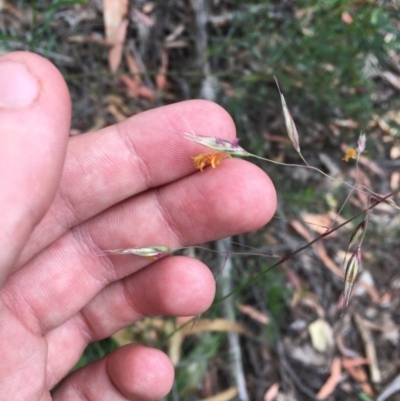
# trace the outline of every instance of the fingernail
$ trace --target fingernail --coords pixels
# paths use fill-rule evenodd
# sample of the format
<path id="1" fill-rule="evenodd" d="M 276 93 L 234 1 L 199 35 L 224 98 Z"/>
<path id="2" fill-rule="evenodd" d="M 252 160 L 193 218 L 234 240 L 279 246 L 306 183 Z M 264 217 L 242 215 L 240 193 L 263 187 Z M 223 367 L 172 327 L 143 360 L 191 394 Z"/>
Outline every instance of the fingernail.
<path id="1" fill-rule="evenodd" d="M 7 60 L 0 62 L 0 108 L 22 108 L 29 105 L 38 97 L 39 91 L 39 85 L 37 79 L 33 77 L 26 66 L 17 62 Z"/>

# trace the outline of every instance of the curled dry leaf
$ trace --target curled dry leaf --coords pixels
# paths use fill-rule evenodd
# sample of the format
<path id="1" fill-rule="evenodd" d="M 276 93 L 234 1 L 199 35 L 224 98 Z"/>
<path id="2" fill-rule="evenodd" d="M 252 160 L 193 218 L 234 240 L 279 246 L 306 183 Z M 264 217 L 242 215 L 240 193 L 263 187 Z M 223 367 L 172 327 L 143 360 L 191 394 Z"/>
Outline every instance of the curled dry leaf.
<path id="1" fill-rule="evenodd" d="M 152 18 L 138 10 L 139 9 L 134 8 L 132 11 L 132 13 L 136 19 L 145 25 L 150 28 L 154 26 L 155 24 L 154 20 Z"/>
<path id="2" fill-rule="evenodd" d="M 343 12 L 341 16 L 342 21 L 347 24 L 351 24 L 353 22 L 353 18 L 352 17 L 348 12 Z"/>
<path id="3" fill-rule="evenodd" d="M 138 65 L 133 55 L 128 51 L 125 54 L 125 59 L 129 70 L 132 75 L 133 73 L 133 78 L 135 82 L 139 85 L 143 84 L 142 83 L 139 66 Z"/>
<path id="4" fill-rule="evenodd" d="M 264 396 L 263 401 L 275 401 L 279 391 L 279 383 L 274 383 L 267 391 Z"/>
<path id="5" fill-rule="evenodd" d="M 302 219 L 309 227 L 311 229 L 320 235 L 326 233 L 327 229 L 331 226 L 332 220 L 328 213 L 322 214 L 315 214 L 304 212 L 303 211 L 300 215 Z M 332 232 L 331 237 L 337 236 L 337 232 Z"/>
<path id="6" fill-rule="evenodd" d="M 333 360 L 331 367 L 331 373 L 329 377 L 325 383 L 321 388 L 317 394 L 317 398 L 321 400 L 323 400 L 327 398 L 336 388 L 340 380 L 341 374 L 341 365 L 340 358 L 336 356 Z"/>
<path id="7" fill-rule="evenodd" d="M 248 305 L 237 304 L 238 309 L 243 313 L 247 315 L 252 319 L 258 322 L 263 324 L 267 324 L 270 323 L 270 319 L 263 313 Z"/>
<path id="8" fill-rule="evenodd" d="M 344 274 L 343 270 L 338 267 L 333 260 L 329 257 L 327 252 L 323 244 L 320 241 L 313 244 L 313 248 L 315 252 L 319 257 L 325 266 L 327 268 L 333 273 L 337 276 L 343 278 Z M 290 224 L 294 230 L 295 229 L 297 233 L 310 243 L 314 238 L 308 231 L 299 221 L 294 220 L 290 222 Z"/>
<path id="9" fill-rule="evenodd" d="M 168 53 L 164 50 L 162 50 L 162 56 L 161 65 L 155 79 L 156 81 L 156 86 L 158 91 L 163 91 L 165 88 L 167 81 L 166 76 L 168 69 Z"/>
<path id="10" fill-rule="evenodd" d="M 125 40 L 128 24 L 128 20 L 126 19 L 121 22 L 121 23 L 118 29 L 117 38 L 109 52 L 109 67 L 111 72 L 116 72 L 120 64 L 122 57 L 123 48 L 123 44 Z"/>
<path id="11" fill-rule="evenodd" d="M 104 0 L 103 3 L 104 15 L 103 13 L 107 43 L 108 41 L 112 46 L 109 53 L 109 63 L 110 71 L 114 72 L 118 69 L 122 56 L 123 43 L 124 43 L 127 31 L 128 21 L 125 17 L 128 9 L 128 0 Z"/>
<path id="12" fill-rule="evenodd" d="M 106 34 L 106 38 L 109 43 L 115 43 L 119 37 L 118 33 L 122 22 L 127 13 L 128 7 L 128 0 L 103 0 L 103 6 L 104 12 L 103 14 Z"/>
<path id="13" fill-rule="evenodd" d="M 120 79 L 126 86 L 128 91 L 127 95 L 129 96 L 127 97 L 135 98 L 138 96 L 139 90 L 139 85 L 137 81 L 131 78 L 126 75 L 122 75 L 121 74 Z"/>

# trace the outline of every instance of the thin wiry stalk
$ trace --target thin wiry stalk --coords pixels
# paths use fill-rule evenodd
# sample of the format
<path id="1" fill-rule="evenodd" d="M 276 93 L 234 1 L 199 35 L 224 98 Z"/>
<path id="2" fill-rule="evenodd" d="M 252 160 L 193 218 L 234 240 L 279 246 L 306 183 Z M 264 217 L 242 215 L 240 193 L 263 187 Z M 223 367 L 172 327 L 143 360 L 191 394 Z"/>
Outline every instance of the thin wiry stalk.
<path id="1" fill-rule="evenodd" d="M 382 199 L 378 200 L 373 204 L 359 213 L 334 228 L 329 232 L 322 234 L 318 237 L 291 253 L 278 262 L 269 267 L 265 269 L 243 284 L 238 286 L 237 288 L 215 302 L 217 304 L 222 301 L 226 298 L 240 291 L 248 286 L 273 269 L 279 266 L 296 255 L 309 247 L 321 239 L 329 235 L 367 212 L 388 198 L 399 192 L 400 192 L 400 188 L 388 195 Z"/>

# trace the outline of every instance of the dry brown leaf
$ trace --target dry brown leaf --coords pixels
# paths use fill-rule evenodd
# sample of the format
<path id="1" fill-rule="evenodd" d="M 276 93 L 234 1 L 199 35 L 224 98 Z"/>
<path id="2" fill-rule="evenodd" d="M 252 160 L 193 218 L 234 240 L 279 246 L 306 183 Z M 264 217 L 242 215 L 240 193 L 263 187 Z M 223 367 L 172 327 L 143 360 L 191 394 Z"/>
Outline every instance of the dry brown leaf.
<path id="1" fill-rule="evenodd" d="M 331 373 L 329 377 L 325 383 L 321 388 L 317 394 L 316 396 L 317 398 L 322 400 L 327 398 L 336 388 L 340 380 L 341 374 L 341 362 L 339 357 L 335 357 L 332 362 L 331 369 Z"/>
<path id="2" fill-rule="evenodd" d="M 104 12 L 103 14 L 106 34 L 106 38 L 109 43 L 113 44 L 120 38 L 119 34 L 120 26 L 123 20 L 127 13 L 128 9 L 128 0 L 103 0 L 103 8 Z"/>
<path id="3" fill-rule="evenodd" d="M 145 14 L 149 14 L 154 11 L 156 5 L 154 3 L 148 2 L 143 5 L 142 10 Z"/>
<path id="4" fill-rule="evenodd" d="M 0 12 L 2 8 L 3 9 L 11 14 L 16 18 L 18 19 L 22 19 L 22 15 L 20 11 L 14 6 L 8 2 L 4 1 L 0 7 Z"/>
<path id="5" fill-rule="evenodd" d="M 369 362 L 369 360 L 364 358 L 357 358 L 355 359 L 349 359 L 342 361 L 342 366 L 344 370 L 348 373 L 351 378 L 361 384 L 362 389 L 368 396 L 373 397 L 374 393 L 372 386 L 369 384 L 368 377 L 366 373 L 364 368 L 359 365 L 365 364 L 364 361 L 367 361 L 367 365 Z"/>
<path id="6" fill-rule="evenodd" d="M 358 124 L 356 121 L 349 119 L 336 119 L 332 121 L 336 126 L 346 128 L 351 128 L 355 129 L 358 128 Z"/>
<path id="7" fill-rule="evenodd" d="M 182 329 L 184 331 L 185 335 L 199 333 L 207 331 L 230 332 L 235 332 L 241 334 L 247 334 L 246 330 L 239 324 L 226 319 L 200 319 L 194 326 L 192 329 L 189 324 Z"/>
<path id="8" fill-rule="evenodd" d="M 136 18 L 137 20 L 141 22 L 148 27 L 153 27 L 155 24 L 154 20 L 152 18 L 135 8 L 133 8 L 132 13 Z"/>
<path id="9" fill-rule="evenodd" d="M 304 212 L 300 215 L 304 223 L 306 223 L 309 227 L 311 229 L 320 235 L 325 233 L 332 223 L 332 220 L 328 214 L 313 214 Z M 337 235 L 337 232 L 332 232 L 330 236 L 332 237 L 333 236 Z"/>
<path id="10" fill-rule="evenodd" d="M 176 328 L 172 321 L 168 321 L 168 325 L 165 326 L 165 333 L 169 334 L 173 333 L 168 342 L 168 355 L 173 365 L 176 366 L 180 362 L 181 358 L 182 348 L 182 344 L 184 340 L 185 335 L 183 330 L 176 330 Z"/>
<path id="11" fill-rule="evenodd" d="M 196 319 L 197 315 L 193 315 L 195 316 L 180 316 L 176 318 L 176 321 L 178 326 L 183 325 L 190 321 L 194 319 Z"/>
<path id="12" fill-rule="evenodd" d="M 202 399 L 201 401 L 229 401 L 236 397 L 236 396 L 238 393 L 237 387 L 232 387 L 228 389 L 213 396 Z"/>
<path id="13" fill-rule="evenodd" d="M 121 122 L 125 120 L 126 120 L 127 116 L 120 111 L 117 107 L 116 105 L 111 103 L 111 104 L 108 105 L 107 109 L 110 114 L 113 115 L 117 122 Z"/>
<path id="14" fill-rule="evenodd" d="M 370 361 L 366 358 L 358 357 L 360 358 L 343 358 L 341 364 L 342 362 L 342 367 L 345 369 L 355 367 L 357 367 L 361 365 L 365 365 L 370 363 Z"/>
<path id="15" fill-rule="evenodd" d="M 333 273 L 339 277 L 343 278 L 345 275 L 344 271 L 339 267 L 335 264 L 335 263 L 328 255 L 325 248 L 321 242 L 319 242 L 315 244 L 315 246 L 316 252 L 322 261 L 325 266 L 326 267 Z"/>
<path id="16" fill-rule="evenodd" d="M 138 85 L 142 84 L 141 76 L 140 74 L 140 70 L 134 57 L 128 50 L 125 54 L 125 58 L 129 71 L 133 74 L 133 78 Z"/>
<path id="17" fill-rule="evenodd" d="M 379 167 L 377 163 L 376 163 L 372 160 L 369 159 L 364 156 L 360 156 L 359 161 L 360 165 L 361 165 L 367 168 L 373 173 L 377 175 L 379 177 L 385 177 L 385 175 L 386 173 Z"/>
<path id="18" fill-rule="evenodd" d="M 126 75 L 122 75 L 120 78 L 121 80 L 126 86 L 128 90 L 127 92 L 127 96 L 133 98 L 141 97 L 147 99 L 151 101 L 155 101 L 155 95 L 153 90 L 142 84 L 138 84 L 135 80 L 131 78 Z"/>
<path id="19" fill-rule="evenodd" d="M 392 86 L 393 86 L 397 89 L 400 89 L 400 78 L 399 76 L 392 73 L 393 72 L 386 71 L 381 74 Z"/>
<path id="20" fill-rule="evenodd" d="M 290 283 L 292 284 L 297 291 L 302 292 L 303 288 L 303 284 L 300 278 L 293 269 L 285 269 L 285 274 Z"/>
<path id="21" fill-rule="evenodd" d="M 156 86 L 158 91 L 163 91 L 165 88 L 167 81 L 166 76 L 168 69 L 168 53 L 164 50 L 162 50 L 162 58 L 161 65 L 159 69 L 155 79 L 156 81 Z"/>
<path id="22" fill-rule="evenodd" d="M 301 291 L 301 296 L 299 300 L 300 303 L 306 305 L 310 308 L 314 310 L 320 318 L 324 318 L 325 316 L 325 311 L 323 307 L 321 306 L 318 298 L 315 294 L 309 293 L 304 294 L 304 291 Z"/>
<path id="23" fill-rule="evenodd" d="M 265 132 L 264 135 L 265 138 L 271 142 L 287 144 L 291 143 L 290 142 L 290 140 L 286 137 L 282 137 L 284 136 L 270 134 L 269 132 Z M 234 93 L 232 90 L 232 95 L 234 95 Z"/>
<path id="24" fill-rule="evenodd" d="M 96 116 L 94 121 L 90 128 L 89 128 L 87 132 L 93 132 L 105 127 L 106 126 L 106 122 L 104 118 L 99 116 Z"/>
<path id="25" fill-rule="evenodd" d="M 381 383 L 382 379 L 381 373 L 379 367 L 376 349 L 373 337 L 365 321 L 359 314 L 355 313 L 354 318 L 356 325 L 364 345 L 366 355 L 370 362 L 369 366 L 370 374 L 372 382 L 377 384 Z"/>
<path id="26" fill-rule="evenodd" d="M 397 171 L 396 171 L 392 173 L 390 177 L 390 186 L 392 191 L 396 191 L 400 186 L 400 173 Z"/>
<path id="27" fill-rule="evenodd" d="M 317 255 L 321 260 L 326 267 L 333 273 L 339 277 L 343 278 L 345 274 L 343 270 L 340 269 L 335 263 L 328 255 L 324 246 L 320 241 L 313 244 L 313 248 Z M 299 221 L 294 220 L 289 223 L 296 231 L 299 235 L 303 237 L 306 241 L 311 242 L 314 238 L 308 231 Z"/>
<path id="28" fill-rule="evenodd" d="M 128 20 L 126 19 L 121 22 L 118 31 L 118 35 L 117 39 L 112 47 L 109 52 L 109 67 L 111 72 L 115 73 L 119 66 L 122 58 L 123 46 L 125 40 L 128 24 Z"/>
<path id="29" fill-rule="evenodd" d="M 154 91 L 150 88 L 144 85 L 143 85 L 139 87 L 139 91 L 138 93 L 140 97 L 147 99 L 151 101 L 155 101 L 155 96 Z"/>
<path id="30" fill-rule="evenodd" d="M 268 324 L 270 323 L 270 319 L 263 313 L 248 305 L 237 304 L 238 309 L 243 313 L 247 315 L 252 319 L 260 323 L 264 324 Z"/>
<path id="31" fill-rule="evenodd" d="M 341 16 L 342 21 L 347 24 L 351 24 L 353 22 L 353 18 L 351 16 L 348 12 L 343 12 Z"/>
<path id="32" fill-rule="evenodd" d="M 292 220 L 291 222 L 290 220 L 290 224 L 295 231 L 302 237 L 307 241 L 310 242 L 314 239 L 313 237 L 304 226 L 300 222 L 296 220 Z"/>
<path id="33" fill-rule="evenodd" d="M 374 303 L 379 303 L 380 301 L 380 297 L 378 292 L 374 286 L 365 282 L 361 280 L 358 281 L 358 286 L 364 288 L 366 292 L 367 292 L 371 299 Z"/>
<path id="34" fill-rule="evenodd" d="M 127 92 L 128 97 L 135 98 L 138 96 L 139 92 L 139 84 L 133 79 L 125 75 L 121 75 L 120 78 L 122 82 L 126 85 L 128 91 Z"/>
<path id="35" fill-rule="evenodd" d="M 104 18 L 106 37 L 107 42 L 112 45 L 108 55 L 110 71 L 112 72 L 116 72 L 119 66 L 122 56 L 123 45 L 126 36 L 128 21 L 125 17 L 128 9 L 128 0 L 103 0 Z"/>
<path id="36" fill-rule="evenodd" d="M 274 383 L 267 391 L 264 396 L 263 399 L 263 401 L 275 401 L 279 391 L 279 383 Z"/>

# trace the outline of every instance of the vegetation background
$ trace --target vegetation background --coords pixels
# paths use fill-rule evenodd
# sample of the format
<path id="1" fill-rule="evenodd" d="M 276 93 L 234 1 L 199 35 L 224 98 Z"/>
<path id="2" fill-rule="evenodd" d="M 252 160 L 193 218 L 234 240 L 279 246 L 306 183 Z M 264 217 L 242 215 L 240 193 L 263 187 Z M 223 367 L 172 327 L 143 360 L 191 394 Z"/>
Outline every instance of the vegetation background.
<path id="1" fill-rule="evenodd" d="M 299 132 L 302 153 L 310 164 L 341 180 L 354 182 L 357 172 L 354 163 L 342 161 L 344 150 L 354 147 L 361 130 L 367 133 L 367 152 L 360 160 L 358 183 L 382 195 L 400 187 L 400 4 L 398 0 L 241 1 L 223 0 L 182 0 L 160 1 L 132 0 L 0 1 L 0 52 L 30 50 L 49 58 L 62 71 L 71 91 L 73 107 L 72 135 L 77 135 L 115 123 L 147 109 L 186 99 L 201 97 L 216 101 L 229 111 L 236 123 L 241 146 L 257 155 L 281 162 L 302 164 L 287 137 L 278 93 L 273 78 L 277 76 Z M 248 400 L 281 401 L 323 399 L 332 400 L 400 400 L 400 270 L 399 209 L 383 203 L 370 212 L 368 231 L 364 243 L 363 264 L 348 311 L 340 319 L 343 282 L 342 261 L 354 223 L 323 239 L 278 267 L 251 281 L 275 262 L 262 253 L 286 256 L 321 234 L 331 225 L 348 194 L 348 189 L 311 170 L 278 166 L 260 161 L 260 166 L 270 174 L 278 190 L 279 208 L 273 222 L 265 229 L 205 246 L 217 252 L 194 248 L 184 251 L 206 262 L 217 276 L 224 266 L 218 282 L 219 294 L 214 305 L 194 326 L 179 327 L 186 319 L 150 318 L 88 347 L 76 368 L 93 361 L 123 344 L 133 341 L 161 348 L 170 355 L 176 367 L 176 378 L 173 390 L 166 400 Z M 354 192 L 336 220 L 340 222 L 364 210 L 369 198 L 361 192 Z M 233 290 L 237 291 L 221 303 L 217 300 Z"/>

